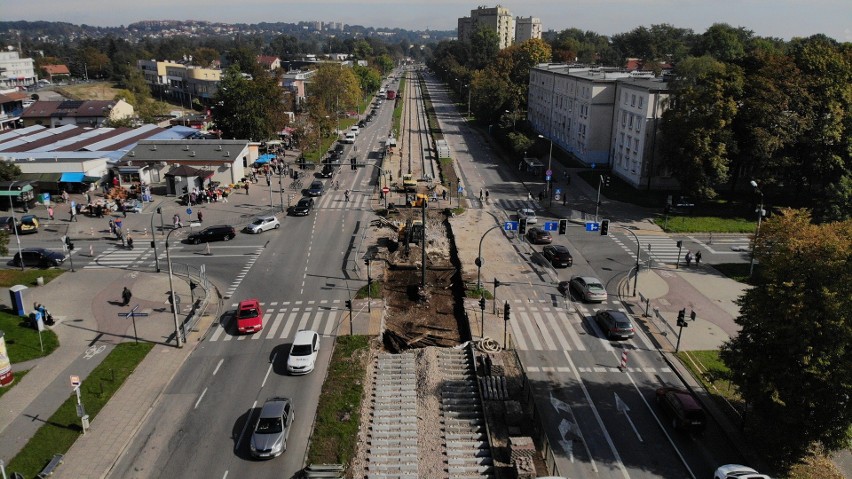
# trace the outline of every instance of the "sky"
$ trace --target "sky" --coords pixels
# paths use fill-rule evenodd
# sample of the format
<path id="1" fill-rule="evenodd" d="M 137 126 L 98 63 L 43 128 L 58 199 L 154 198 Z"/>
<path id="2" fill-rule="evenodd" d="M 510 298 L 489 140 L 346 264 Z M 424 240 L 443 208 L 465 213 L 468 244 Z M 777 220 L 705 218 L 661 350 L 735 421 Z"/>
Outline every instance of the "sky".
<path id="1" fill-rule="evenodd" d="M 0 0 L 0 20 L 57 21 L 98 26 L 120 26 L 143 20 L 203 20 L 215 22 L 238 23 L 320 21 L 377 27 L 403 28 L 413 30 L 456 30 L 457 18 L 470 15 L 470 11 L 478 6 L 494 7 L 497 3 L 456 0 L 352 0 L 346 3 L 335 0 L 110 0 Z M 531 0 L 527 1 L 503 1 L 498 4 L 507 8 L 515 16 L 540 18 L 545 31 L 577 28 L 607 35 L 627 32 L 637 27 L 664 23 L 702 33 L 713 23 L 725 23 L 753 31 L 756 35 L 786 39 L 823 34 L 842 42 L 852 42 L 852 0 Z"/>

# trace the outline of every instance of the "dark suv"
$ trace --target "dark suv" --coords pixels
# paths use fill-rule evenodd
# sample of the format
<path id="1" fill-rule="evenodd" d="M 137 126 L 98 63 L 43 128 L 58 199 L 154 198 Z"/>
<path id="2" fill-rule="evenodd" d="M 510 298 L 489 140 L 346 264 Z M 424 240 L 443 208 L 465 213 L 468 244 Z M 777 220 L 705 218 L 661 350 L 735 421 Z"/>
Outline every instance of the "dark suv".
<path id="1" fill-rule="evenodd" d="M 211 226 L 188 236 L 187 242 L 194 244 L 199 244 L 204 242 L 219 241 L 227 241 L 234 238 L 236 235 L 235 229 L 231 226 L 223 225 L 214 225 L 216 226 Z"/>
<path id="2" fill-rule="evenodd" d="M 551 263 L 554 268 L 572 266 L 573 262 L 573 258 L 568 249 L 568 248 L 562 245 L 549 245 L 542 248 L 542 255 Z"/>
<path id="3" fill-rule="evenodd" d="M 706 414 L 699 402 L 690 392 L 682 389 L 671 387 L 661 387 L 656 390 L 656 395 L 657 403 L 673 418 L 672 424 L 675 429 L 680 429 L 695 432 L 702 432 L 706 426 Z"/>
<path id="4" fill-rule="evenodd" d="M 64 254 L 43 248 L 25 248 L 20 253 L 16 253 L 12 261 L 13 265 L 17 266 L 21 266 L 21 257 L 23 257 L 23 266 L 33 266 L 43 268 L 56 267 L 62 264 L 66 257 Z"/>

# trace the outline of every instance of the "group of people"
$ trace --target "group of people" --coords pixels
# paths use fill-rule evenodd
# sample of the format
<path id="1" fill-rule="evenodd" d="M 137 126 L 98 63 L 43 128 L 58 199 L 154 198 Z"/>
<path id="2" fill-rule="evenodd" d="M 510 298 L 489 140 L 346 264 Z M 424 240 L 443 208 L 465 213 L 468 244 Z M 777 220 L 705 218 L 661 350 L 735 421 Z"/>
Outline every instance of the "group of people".
<path id="1" fill-rule="evenodd" d="M 228 196 L 232 193 L 232 189 L 229 187 L 220 187 L 217 185 L 211 185 L 203 189 L 196 187 L 186 195 L 185 201 L 188 206 L 192 206 L 202 204 L 206 204 L 218 202 L 228 203 Z"/>
<path id="2" fill-rule="evenodd" d="M 701 251 L 697 251 L 693 254 L 691 251 L 687 251 L 685 258 L 686 264 L 688 268 L 690 266 L 694 258 L 696 265 L 700 264 L 702 256 L 702 255 Z"/>

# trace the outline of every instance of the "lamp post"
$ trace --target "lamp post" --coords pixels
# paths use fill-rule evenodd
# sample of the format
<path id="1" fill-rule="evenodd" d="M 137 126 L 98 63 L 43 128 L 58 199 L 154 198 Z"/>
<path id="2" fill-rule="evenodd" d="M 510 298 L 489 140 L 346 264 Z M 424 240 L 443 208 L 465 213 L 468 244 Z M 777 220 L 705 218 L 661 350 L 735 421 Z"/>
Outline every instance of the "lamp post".
<path id="1" fill-rule="evenodd" d="M 471 86 L 472 85 L 468 84 L 464 86 L 466 86 L 468 90 L 468 94 L 467 117 L 470 118 L 471 112 Z"/>
<path id="2" fill-rule="evenodd" d="M 152 234 L 152 238 L 151 245 L 154 251 L 155 263 L 156 271 L 157 273 L 161 272 L 157 250 L 155 237 L 154 222 L 154 214 L 152 214 L 150 224 Z M 163 229 L 162 218 L 162 211 L 161 207 L 163 202 L 162 200 L 156 207 L 155 211 L 160 214 L 161 220 L 161 229 Z"/>
<path id="3" fill-rule="evenodd" d="M 552 151 L 553 143 L 552 138 L 547 138 L 542 135 L 538 135 L 539 138 L 544 139 L 548 139 L 550 143 L 549 150 L 547 171 L 549 171 L 552 173 L 551 164 L 552 166 Z M 548 196 L 551 198 L 553 197 L 550 195 L 551 189 L 552 174 L 547 178 L 547 188 Z M 552 198 L 550 203 L 552 204 Z"/>
<path id="4" fill-rule="evenodd" d="M 753 273 L 754 262 L 755 258 L 755 252 L 756 242 L 758 238 L 760 228 L 762 219 L 765 213 L 764 208 L 764 201 L 763 194 L 756 181 L 753 180 L 749 182 L 754 189 L 760 196 L 760 201 L 757 211 L 758 216 L 755 235 L 752 243 L 752 247 L 749 270 L 749 277 L 751 277 Z"/>
<path id="5" fill-rule="evenodd" d="M 18 181 L 16 180 L 11 182 L 8 190 L 10 194 L 9 193 L 10 211 L 12 216 L 13 222 L 13 228 L 18 248 L 18 253 L 22 272 L 25 268 L 24 265 L 24 261 L 18 228 L 17 220 L 15 215 L 13 201 L 11 193 L 13 187 Z"/>
<path id="6" fill-rule="evenodd" d="M 173 275 L 172 266 L 169 249 L 169 238 L 171 234 L 181 228 L 183 227 L 178 224 L 178 227 L 170 230 L 166 237 L 165 246 L 166 251 L 169 277 L 170 296 L 172 307 L 176 339 L 178 348 L 182 348 L 183 342 L 180 332 L 180 329 L 177 316 L 177 308 L 176 297 L 173 285 Z"/>
<path id="7" fill-rule="evenodd" d="M 482 255 L 482 246 L 484 239 L 487 234 L 495 229 L 502 227 L 503 226 L 498 224 L 492 227 L 483 234 L 480 240 L 479 245 L 478 255 L 475 261 L 475 263 L 478 269 L 477 278 L 477 290 L 478 292 L 482 289 L 481 280 L 481 268 L 483 264 Z"/>

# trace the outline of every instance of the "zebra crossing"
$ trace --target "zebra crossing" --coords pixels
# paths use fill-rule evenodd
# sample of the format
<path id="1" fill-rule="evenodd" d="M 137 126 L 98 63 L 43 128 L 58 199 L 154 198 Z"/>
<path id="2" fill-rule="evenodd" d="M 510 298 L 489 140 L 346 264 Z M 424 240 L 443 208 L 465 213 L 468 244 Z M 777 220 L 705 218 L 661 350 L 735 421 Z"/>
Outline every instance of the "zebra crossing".
<path id="1" fill-rule="evenodd" d="M 654 264 L 661 263 L 675 265 L 680 258 L 681 262 L 686 252 L 678 248 L 675 240 L 666 235 L 643 235 L 637 234 L 641 253 L 640 261 L 648 262 L 650 256 Z M 636 241 L 631 235 L 610 233 L 608 236 L 626 252 L 631 258 L 636 259 L 637 248 Z"/>
<path id="2" fill-rule="evenodd" d="M 588 349 L 614 351 L 614 347 L 601 331 L 593 318 L 595 311 L 583 305 L 578 310 L 571 310 L 561 307 L 555 307 L 547 303 L 537 304 L 530 304 L 522 300 L 516 300 L 512 310 L 511 326 L 516 349 L 524 351 L 554 351 L 558 350 L 587 351 Z M 625 342 L 635 348 L 653 349 L 653 345 L 644 335 L 637 333 L 633 338 Z M 588 342 L 584 343 L 581 336 L 589 336 L 588 330 L 593 331 L 595 336 L 602 339 L 599 346 Z M 603 308 L 624 310 L 617 301 Z"/>
<path id="3" fill-rule="evenodd" d="M 541 205 L 536 200 L 520 199 L 512 199 L 500 198 L 502 199 L 492 200 L 497 207 L 506 211 L 510 214 L 514 214 L 519 210 L 525 208 L 529 208 L 537 211 L 542 209 Z"/>
<path id="4" fill-rule="evenodd" d="M 351 209 L 362 210 L 370 209 L 372 200 L 375 195 L 371 189 L 363 190 L 354 190 L 350 191 L 350 198 L 347 203 L 344 189 L 329 191 L 315 199 L 315 203 L 314 208 L 318 210 L 347 210 Z"/>
<path id="5" fill-rule="evenodd" d="M 259 332 L 249 335 L 235 335 L 236 328 L 233 324 L 234 314 L 227 315 L 207 340 L 212 342 L 225 341 L 279 340 L 292 337 L 297 331 L 305 329 L 313 330 L 324 336 L 332 336 L 336 334 L 339 327 L 348 315 L 340 300 L 323 301 L 272 302 L 267 308 L 267 303 L 261 303 L 264 309 L 263 322 L 263 328 Z M 239 303 L 233 303 L 231 307 L 235 309 Z"/>
<path id="6" fill-rule="evenodd" d="M 130 249 L 116 245 L 112 245 L 105 250 L 99 253 L 87 264 L 83 266 L 83 269 L 103 269 L 145 267 L 153 267 L 155 264 L 153 249 L 140 247 L 134 249 Z M 166 255 L 164 245 L 158 249 L 158 256 L 161 261 L 165 261 Z"/>

